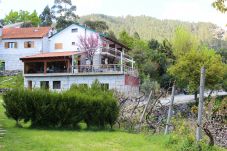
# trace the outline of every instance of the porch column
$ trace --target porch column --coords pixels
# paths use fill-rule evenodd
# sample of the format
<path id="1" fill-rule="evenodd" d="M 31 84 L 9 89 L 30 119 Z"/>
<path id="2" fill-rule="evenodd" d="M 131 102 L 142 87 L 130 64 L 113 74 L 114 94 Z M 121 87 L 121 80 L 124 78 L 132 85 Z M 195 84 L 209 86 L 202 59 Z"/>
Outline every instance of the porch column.
<path id="1" fill-rule="evenodd" d="M 45 60 L 44 65 L 44 74 L 48 73 L 47 72 L 47 62 Z"/>
<path id="2" fill-rule="evenodd" d="M 121 72 L 123 72 L 123 67 L 124 69 L 123 65 L 124 65 L 123 61 L 125 60 L 123 60 L 124 54 L 124 49 L 122 53 L 121 51 Z"/>
<path id="3" fill-rule="evenodd" d="M 70 66 L 70 60 L 68 60 L 67 63 L 67 73 L 70 73 L 70 68 L 71 64 Z"/>
<path id="4" fill-rule="evenodd" d="M 74 65 L 74 60 L 75 58 L 73 54 L 72 57 L 72 69 L 71 73 L 74 73 L 75 63 Z"/>

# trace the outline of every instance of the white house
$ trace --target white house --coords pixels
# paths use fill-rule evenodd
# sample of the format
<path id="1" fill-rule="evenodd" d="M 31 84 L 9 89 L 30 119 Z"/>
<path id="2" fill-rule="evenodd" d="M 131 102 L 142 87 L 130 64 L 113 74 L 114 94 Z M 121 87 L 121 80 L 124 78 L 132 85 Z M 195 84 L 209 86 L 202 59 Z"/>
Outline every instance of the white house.
<path id="1" fill-rule="evenodd" d="M 3 65 L 4 70 L 22 70 L 23 68 L 23 64 L 20 60 L 20 58 L 26 56 L 41 53 L 44 51 L 48 51 L 49 44 L 48 43 L 48 35 L 52 28 L 48 27 L 42 27 L 22 28 L 6 28 L 0 27 L 0 59 Z"/>
<path id="2" fill-rule="evenodd" d="M 23 70 L 24 74 L 24 85 L 29 88 L 44 87 L 55 91 L 66 90 L 70 88 L 72 84 L 82 84 L 91 85 L 94 80 L 99 80 L 102 85 L 109 89 L 114 89 L 128 95 L 135 95 L 139 93 L 139 80 L 137 71 L 134 68 L 134 59 L 125 53 L 130 49 L 123 44 L 103 34 L 83 26 L 74 24 L 50 36 L 51 29 L 49 27 L 27 28 L 15 28 L 3 29 L 2 40 L 0 48 L 0 60 L 4 61 L 6 70 Z M 92 51 L 94 53 L 90 59 L 88 58 L 91 51 L 84 47 L 81 47 L 81 39 L 87 40 L 86 46 L 91 44 L 88 39 L 93 36 L 96 44 Z"/>

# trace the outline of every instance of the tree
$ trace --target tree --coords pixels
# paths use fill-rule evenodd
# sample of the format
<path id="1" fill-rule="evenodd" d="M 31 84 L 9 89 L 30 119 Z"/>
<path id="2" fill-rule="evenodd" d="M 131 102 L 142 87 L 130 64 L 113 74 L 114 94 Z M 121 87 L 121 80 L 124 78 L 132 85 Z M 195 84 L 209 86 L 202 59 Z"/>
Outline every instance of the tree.
<path id="1" fill-rule="evenodd" d="M 114 32 L 110 30 L 110 31 L 107 32 L 108 36 L 112 39 L 117 40 L 116 36 Z"/>
<path id="2" fill-rule="evenodd" d="M 177 59 L 175 64 L 171 66 L 168 70 L 169 74 L 176 78 L 177 82 L 182 82 L 187 84 L 190 90 L 190 91 L 195 93 L 195 99 L 197 99 L 196 95 L 198 90 L 200 79 L 200 68 L 204 66 L 206 70 L 206 87 L 209 89 L 213 90 L 217 88 L 220 88 L 220 86 L 223 81 L 224 71 L 225 68 L 220 55 L 216 54 L 214 50 L 204 47 L 197 50 L 193 49 L 181 56 Z"/>
<path id="3" fill-rule="evenodd" d="M 134 32 L 133 36 L 134 38 L 139 40 L 140 38 L 139 34 L 137 33 L 139 32 Z"/>
<path id="4" fill-rule="evenodd" d="M 154 39 L 151 39 L 148 43 L 150 49 L 155 50 L 159 49 L 160 45 L 158 41 Z"/>
<path id="5" fill-rule="evenodd" d="M 129 48 L 133 48 L 134 39 L 135 38 L 131 37 L 125 30 L 123 31 L 119 34 L 119 41 L 123 43 L 129 47 Z"/>
<path id="6" fill-rule="evenodd" d="M 52 24 L 52 16 L 51 11 L 48 5 L 44 8 L 44 9 L 40 16 L 39 17 L 41 21 L 41 26 L 51 26 Z"/>
<path id="7" fill-rule="evenodd" d="M 5 16 L 4 20 L 4 24 L 12 24 L 18 22 L 19 22 L 19 13 L 16 11 L 11 10 L 8 15 Z"/>
<path id="8" fill-rule="evenodd" d="M 97 49 L 99 45 L 99 37 L 96 33 L 95 35 L 91 34 L 91 35 L 86 37 L 82 36 L 77 37 L 79 38 L 79 42 L 78 45 L 82 51 L 85 51 L 87 57 L 90 61 L 92 66 L 93 62 L 93 58 Z"/>
<path id="9" fill-rule="evenodd" d="M 19 22 L 28 23 L 29 23 L 33 26 L 38 26 L 40 22 L 40 20 L 38 16 L 36 11 L 35 10 L 31 13 L 27 12 L 29 11 L 24 11 L 20 10 L 19 12 L 11 10 L 9 14 L 5 16 L 7 17 L 4 18 L 4 24 L 11 24 Z"/>
<path id="10" fill-rule="evenodd" d="M 199 42 L 197 38 L 184 28 L 182 27 L 178 27 L 176 30 L 172 40 L 173 52 L 174 56 L 177 58 L 183 55 L 191 50 L 197 50 L 199 46 Z"/>
<path id="11" fill-rule="evenodd" d="M 227 10 L 227 8 L 225 4 L 226 0 L 216 0 L 216 1 L 212 3 L 213 7 L 220 11 L 220 12 L 225 13 Z"/>
<path id="12" fill-rule="evenodd" d="M 87 20 L 83 23 L 90 28 L 99 32 L 103 32 L 102 33 L 106 32 L 109 28 L 107 24 L 105 23 L 107 22 L 101 21 L 93 21 Z"/>
<path id="13" fill-rule="evenodd" d="M 77 23 L 79 17 L 75 14 L 76 10 L 76 6 L 72 4 L 71 0 L 55 0 L 54 3 L 54 4 L 51 9 L 51 13 L 53 14 L 53 17 L 56 21 L 56 27 L 58 30 L 63 29 L 70 25 L 74 23 Z"/>

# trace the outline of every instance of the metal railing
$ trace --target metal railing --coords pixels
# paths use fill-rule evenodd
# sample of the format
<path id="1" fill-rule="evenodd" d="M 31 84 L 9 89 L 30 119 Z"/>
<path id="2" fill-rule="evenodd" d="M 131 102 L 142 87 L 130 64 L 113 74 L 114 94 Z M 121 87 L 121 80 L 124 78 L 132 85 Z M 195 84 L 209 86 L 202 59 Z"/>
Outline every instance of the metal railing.
<path id="1" fill-rule="evenodd" d="M 120 64 L 101 64 L 97 65 L 81 65 L 73 67 L 73 72 L 74 74 L 81 73 L 124 73 L 136 76 L 138 76 L 138 72 L 134 69 L 133 69 L 130 67 L 125 65 L 121 66 Z"/>
<path id="2" fill-rule="evenodd" d="M 101 53 L 107 53 L 113 56 L 114 57 L 115 57 L 120 59 L 121 57 L 121 53 L 123 52 L 115 48 L 113 48 L 101 47 Z M 133 61 L 133 58 L 130 56 L 124 53 L 123 56 L 124 60 L 126 60 L 128 62 Z"/>

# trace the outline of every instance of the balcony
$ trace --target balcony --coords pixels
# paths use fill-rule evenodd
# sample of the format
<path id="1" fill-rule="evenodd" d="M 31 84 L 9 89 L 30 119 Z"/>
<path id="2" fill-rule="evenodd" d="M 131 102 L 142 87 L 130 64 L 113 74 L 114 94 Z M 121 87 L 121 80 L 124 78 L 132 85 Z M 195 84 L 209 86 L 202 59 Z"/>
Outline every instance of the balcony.
<path id="1" fill-rule="evenodd" d="M 138 75 L 137 71 L 133 68 L 133 60 L 128 57 L 124 56 L 124 52 L 118 51 L 111 49 L 103 49 L 102 53 L 109 53 L 106 55 L 101 54 L 101 57 L 108 58 L 109 58 L 109 61 L 104 61 L 100 60 L 99 59 L 100 63 L 92 65 L 91 64 L 86 62 L 86 56 L 82 51 L 81 53 L 75 52 L 71 52 L 65 53 L 67 52 L 52 53 L 40 54 L 32 56 L 22 58 L 21 60 L 24 62 L 24 75 L 27 76 L 43 76 L 78 75 L 98 75 L 121 74 L 127 74 L 135 76 L 139 76 Z M 114 60 L 113 62 L 113 57 L 109 56 L 112 55 L 116 55 L 114 56 Z"/>

